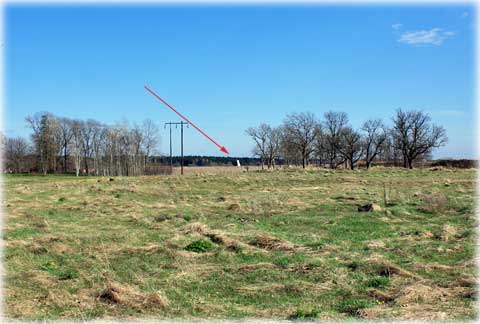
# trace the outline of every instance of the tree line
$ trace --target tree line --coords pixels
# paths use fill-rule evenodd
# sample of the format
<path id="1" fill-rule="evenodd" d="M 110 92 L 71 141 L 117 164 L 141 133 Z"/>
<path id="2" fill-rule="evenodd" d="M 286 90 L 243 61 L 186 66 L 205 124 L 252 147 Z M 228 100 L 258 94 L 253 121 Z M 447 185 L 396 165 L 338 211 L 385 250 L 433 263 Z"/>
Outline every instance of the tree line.
<path id="1" fill-rule="evenodd" d="M 73 168 L 77 177 L 81 174 L 102 176 L 139 175 L 147 173 L 151 156 L 158 151 L 160 139 L 158 126 L 148 118 L 140 125 L 131 126 L 126 122 L 111 125 L 107 125 L 93 119 L 83 120 L 59 117 L 47 112 L 41 112 L 25 118 L 32 132 L 30 140 L 20 137 L 11 138 L 7 137 L 2 137 L 2 144 L 5 155 L 5 166 L 8 172 L 28 172 L 33 169 L 44 174 L 59 172 L 68 173 Z"/>
<path id="2" fill-rule="evenodd" d="M 184 158 L 184 166 L 237 166 L 237 160 L 241 166 L 255 166 L 260 165 L 260 159 L 255 157 L 241 157 L 219 156 L 208 156 L 186 155 Z M 170 164 L 170 156 L 162 156 L 160 157 L 155 157 L 155 161 L 168 165 Z M 172 162 L 174 166 L 180 166 L 181 160 L 181 156 L 172 156 Z"/>
<path id="3" fill-rule="evenodd" d="M 341 166 L 354 170 L 361 162 L 368 168 L 376 161 L 392 162 L 400 164 L 406 168 L 413 168 L 416 162 L 427 159 L 431 156 L 433 150 L 446 144 L 447 138 L 445 129 L 441 126 L 433 124 L 429 115 L 419 110 L 404 111 L 398 108 L 389 126 L 380 119 L 370 119 L 364 122 L 360 128 L 356 129 L 350 125 L 347 114 L 343 112 L 329 111 L 323 114 L 323 118 L 319 119 L 311 112 L 294 113 L 286 116 L 282 124 L 276 127 L 263 123 L 255 127 L 250 127 L 246 131 L 255 144 L 253 151 L 254 155 L 260 158 L 262 167 L 273 168 L 280 160 L 289 165 L 302 165 L 303 168 L 312 163 L 333 169 Z"/>

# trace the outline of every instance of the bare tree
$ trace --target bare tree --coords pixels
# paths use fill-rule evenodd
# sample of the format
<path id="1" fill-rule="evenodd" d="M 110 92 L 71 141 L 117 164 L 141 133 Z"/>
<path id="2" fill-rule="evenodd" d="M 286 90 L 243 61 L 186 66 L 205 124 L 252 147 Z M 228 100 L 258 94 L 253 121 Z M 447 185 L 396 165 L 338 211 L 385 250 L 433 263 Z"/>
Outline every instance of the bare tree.
<path id="1" fill-rule="evenodd" d="M 267 167 L 270 168 L 275 168 L 276 163 L 275 162 L 278 157 L 279 157 L 281 144 L 281 140 L 282 136 L 281 129 L 280 127 L 272 127 L 268 133 L 267 136 L 267 151 L 266 149 L 267 157 Z"/>
<path id="2" fill-rule="evenodd" d="M 384 149 L 387 138 L 387 133 L 384 126 L 382 121 L 379 119 L 368 119 L 363 125 L 361 130 L 365 132 L 364 141 L 364 157 L 367 169 L 369 169 L 372 163 L 375 159 L 382 151 Z"/>
<path id="3" fill-rule="evenodd" d="M 309 162 L 312 154 L 315 150 L 314 144 L 317 131 L 319 124 L 317 120 L 313 114 L 309 112 L 303 113 L 295 113 L 287 116 L 284 121 L 282 127 L 283 131 L 283 135 L 289 146 L 297 152 L 302 162 L 302 166 L 304 169 Z"/>
<path id="4" fill-rule="evenodd" d="M 85 169 L 85 173 L 88 175 L 90 170 L 89 169 L 89 161 L 92 157 L 93 151 L 93 139 L 95 135 L 95 132 L 97 128 L 98 122 L 92 119 L 89 119 L 85 122 L 81 123 L 82 148 L 84 165 Z"/>
<path id="5" fill-rule="evenodd" d="M 69 123 L 71 123 L 72 140 L 71 141 L 71 151 L 73 155 L 76 175 L 78 177 L 80 172 L 82 157 L 82 151 L 83 141 L 82 134 L 83 122 L 78 120 L 73 120 Z"/>
<path id="6" fill-rule="evenodd" d="M 7 170 L 11 170 L 16 173 L 20 173 L 25 171 L 26 157 L 30 151 L 30 147 L 29 143 L 25 139 L 21 137 L 10 138 L 6 137 L 5 144 L 4 143 L 5 149 L 6 166 Z"/>
<path id="7" fill-rule="evenodd" d="M 322 123 L 319 123 L 319 125 L 316 130 L 316 134 L 314 146 L 315 146 L 315 156 L 319 165 L 325 166 L 328 162 L 328 156 L 326 147 L 327 148 L 328 147 L 325 134 L 324 135 L 323 127 Z"/>
<path id="8" fill-rule="evenodd" d="M 93 169 L 95 175 L 100 175 L 100 169 L 101 151 L 100 153 L 101 142 L 103 139 L 104 131 L 104 127 L 100 122 L 91 119 L 87 121 L 87 126 L 90 132 L 90 158 L 93 159 Z M 86 142 L 84 136 L 84 143 Z"/>
<path id="9" fill-rule="evenodd" d="M 36 157 L 37 169 L 44 173 L 56 171 L 57 160 L 63 162 L 61 170 L 68 172 L 69 155 L 73 159 L 76 175 L 80 176 L 82 164 L 86 175 L 92 174 L 99 175 L 138 175 L 145 174 L 149 156 L 157 151 L 160 140 L 158 127 L 149 119 L 145 120 L 142 125 L 135 125 L 131 128 L 126 120 L 113 126 L 104 125 L 94 119 L 83 120 L 72 120 L 65 118 L 58 118 L 47 112 L 41 112 L 32 116 L 28 116 L 26 120 L 33 131 L 31 136 Z"/>
<path id="10" fill-rule="evenodd" d="M 278 134 L 276 132 L 270 125 L 265 124 L 261 124 L 256 127 L 250 127 L 244 132 L 251 137 L 255 143 L 255 146 L 253 150 L 254 155 L 258 156 L 262 164 L 262 170 L 264 167 L 265 163 L 267 163 L 269 169 L 270 168 L 278 152 L 279 140 Z"/>
<path id="11" fill-rule="evenodd" d="M 145 156 L 142 150 L 144 145 L 144 136 L 143 138 L 144 133 L 141 127 L 134 125 L 133 129 L 130 130 L 131 142 L 132 147 L 131 148 L 131 152 L 130 156 L 132 157 L 132 162 L 133 167 L 132 172 L 133 175 L 138 175 L 143 173 L 143 169 L 145 165 Z"/>
<path id="12" fill-rule="evenodd" d="M 59 150 L 55 135 L 58 125 L 55 117 L 49 113 L 44 112 L 42 113 L 38 113 L 32 116 L 27 116 L 26 121 L 33 130 L 32 139 L 42 172 L 46 175 L 50 171 L 55 171 L 56 165 L 57 153 Z"/>
<path id="13" fill-rule="evenodd" d="M 340 144 L 338 148 L 339 153 L 348 164 L 351 170 L 354 170 L 358 161 L 362 158 L 364 152 L 363 147 L 362 138 L 359 132 L 350 127 L 344 127 L 340 135 Z"/>
<path id="14" fill-rule="evenodd" d="M 143 140 L 142 144 L 145 155 L 145 167 L 147 163 L 151 154 L 156 154 L 160 141 L 159 129 L 157 125 L 150 119 L 145 119 L 142 126 L 142 132 Z"/>
<path id="15" fill-rule="evenodd" d="M 443 127 L 431 124 L 429 115 L 417 110 L 405 111 L 398 109 L 396 115 L 393 119 L 393 137 L 395 147 L 402 153 L 403 159 L 403 167 L 412 169 L 415 160 L 423 156 L 430 155 L 433 149 L 443 146 L 447 141 L 446 131 Z"/>
<path id="16" fill-rule="evenodd" d="M 295 146 L 290 136 L 292 135 L 285 131 L 283 125 L 278 128 L 280 136 L 280 146 L 279 153 L 283 158 L 287 165 L 293 165 L 291 164 L 297 165 L 301 163 L 297 148 Z"/>
<path id="17" fill-rule="evenodd" d="M 340 147 L 342 144 L 342 133 L 347 125 L 348 123 L 348 118 L 346 113 L 342 112 L 337 112 L 329 111 L 324 114 L 324 128 L 323 126 L 324 133 L 323 150 L 324 150 L 329 162 L 330 168 L 335 169 L 340 165 L 345 162 L 345 158 L 340 152 Z"/>
<path id="18" fill-rule="evenodd" d="M 57 131 L 58 137 L 58 141 L 60 144 L 61 149 L 63 157 L 63 169 L 64 173 L 68 173 L 67 172 L 68 148 L 73 135 L 71 128 L 71 122 L 72 121 L 67 118 L 58 118 L 57 120 L 58 126 Z"/>

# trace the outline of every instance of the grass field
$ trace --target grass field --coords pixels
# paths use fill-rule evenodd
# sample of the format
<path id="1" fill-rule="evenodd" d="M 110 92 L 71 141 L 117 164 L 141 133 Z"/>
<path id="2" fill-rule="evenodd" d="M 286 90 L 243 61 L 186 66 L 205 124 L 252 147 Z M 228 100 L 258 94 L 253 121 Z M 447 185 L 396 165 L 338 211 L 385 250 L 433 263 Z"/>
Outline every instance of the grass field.
<path id="1" fill-rule="evenodd" d="M 58 176 L 5 176 L 4 256 L 6 271 L 6 315 L 11 318 L 35 319 L 148 318 L 231 318 L 324 319 L 411 319 L 462 320 L 475 318 L 476 276 L 474 260 L 477 222 L 475 216 L 475 170 L 424 169 L 420 170 L 374 169 L 356 172 L 320 170 L 234 173 L 230 174 L 194 174 L 151 177 L 109 178 Z M 369 202 L 377 203 L 383 211 L 358 212 L 356 207 Z"/>

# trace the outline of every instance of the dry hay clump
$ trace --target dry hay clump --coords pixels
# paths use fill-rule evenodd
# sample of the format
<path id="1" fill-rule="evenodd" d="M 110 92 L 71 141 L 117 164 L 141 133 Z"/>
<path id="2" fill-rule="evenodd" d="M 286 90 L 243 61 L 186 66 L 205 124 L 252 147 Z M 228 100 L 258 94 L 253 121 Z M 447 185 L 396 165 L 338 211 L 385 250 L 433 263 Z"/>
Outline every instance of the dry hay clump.
<path id="1" fill-rule="evenodd" d="M 29 245 L 28 250 L 28 251 L 34 254 L 40 254 L 47 253 L 48 251 L 45 247 L 35 242 Z"/>
<path id="2" fill-rule="evenodd" d="M 453 305 L 464 305 L 462 299 L 467 298 L 473 298 L 472 289 L 459 287 L 451 288 L 445 288 L 439 287 L 426 280 L 422 280 L 402 287 L 396 293 L 388 292 L 384 292 L 374 289 L 369 292 L 369 295 L 379 301 L 379 305 L 363 310 L 363 319 L 376 319 L 383 318 L 387 319 L 425 321 L 439 320 L 444 321 L 454 314 L 458 315 L 471 316 L 469 308 L 460 306 L 460 308 Z M 449 314 L 444 311 L 450 307 L 453 307 L 451 311 L 456 311 Z"/>
<path id="3" fill-rule="evenodd" d="M 65 238 L 60 236 L 48 236 L 41 238 L 37 239 L 28 246 L 29 252 L 36 254 L 42 254 L 48 252 L 52 252 L 58 254 L 62 254 L 71 253 L 72 251 L 71 247 L 64 243 Z"/>
<path id="4" fill-rule="evenodd" d="M 389 292 L 385 292 L 375 289 L 369 291 L 370 296 L 380 301 L 386 302 L 390 302 L 401 307 L 418 304 L 425 305 L 436 305 L 445 302 L 450 301 L 454 298 L 474 298 L 476 295 L 476 287 L 471 285 L 477 281 L 468 279 L 465 282 L 461 280 L 453 282 L 445 287 L 441 287 L 428 280 L 421 280 L 405 285 L 395 293 Z"/>
<path id="5" fill-rule="evenodd" d="M 219 230 L 211 230 L 207 225 L 200 223 L 196 222 L 188 224 L 182 228 L 183 233 L 188 234 L 199 234 L 208 238 L 213 242 L 220 245 L 225 246 L 227 250 L 236 252 L 242 250 L 250 250 L 251 248 L 246 244 L 238 240 L 231 237 L 232 235 Z"/>
<path id="6" fill-rule="evenodd" d="M 389 277 L 393 275 L 397 275 L 401 277 L 421 279 L 421 277 L 413 273 L 403 269 L 389 261 L 386 260 L 379 256 L 372 256 L 367 260 L 366 267 L 369 267 L 370 272 L 374 271 L 373 272 L 378 275 L 385 276 Z"/>
<path id="7" fill-rule="evenodd" d="M 390 302 L 394 300 L 396 298 L 392 294 L 375 289 L 373 289 L 369 291 L 369 296 L 374 298 L 382 302 Z"/>
<path id="8" fill-rule="evenodd" d="M 277 268 L 275 264 L 267 262 L 260 262 L 258 263 L 241 265 L 241 266 L 237 268 L 237 272 L 238 271 L 242 273 L 248 273 L 257 271 L 262 270 L 269 270 Z"/>
<path id="9" fill-rule="evenodd" d="M 163 294 L 156 292 L 144 294 L 145 293 L 140 293 L 132 287 L 125 285 L 124 287 L 118 283 L 108 282 L 106 287 L 96 296 L 98 301 L 111 305 L 123 305 L 134 308 L 140 311 L 146 311 L 153 308 L 167 308 L 169 305 L 169 301 Z"/>
<path id="10" fill-rule="evenodd" d="M 244 244 L 244 243 L 234 239 L 228 237 L 226 233 L 219 231 L 210 231 L 205 234 L 212 242 L 225 246 L 229 251 L 238 251 L 249 248 L 248 245 Z"/>
<path id="11" fill-rule="evenodd" d="M 2 239 L 2 244 L 5 244 L 5 247 L 9 248 L 24 247 L 30 244 L 27 241 L 23 240 L 11 240 L 3 241 Z"/>
<path id="12" fill-rule="evenodd" d="M 387 246 L 386 245 L 385 241 L 381 240 L 372 240 L 367 243 L 367 247 L 370 249 L 383 249 Z"/>
<path id="13" fill-rule="evenodd" d="M 308 264 L 298 264 L 290 267 L 286 269 L 287 272 L 291 272 L 299 274 L 306 274 L 323 270 L 323 268 L 317 265 L 306 263 Z"/>
<path id="14" fill-rule="evenodd" d="M 369 320 L 378 321 L 379 318 L 383 319 L 399 321 L 404 321 L 408 323 L 412 322 L 416 323 L 421 322 L 444 321 L 448 319 L 448 314 L 443 311 L 444 307 L 440 306 L 442 305 L 417 304 L 402 306 L 399 308 L 392 308 L 385 304 L 381 304 L 374 307 L 362 310 L 362 320 Z"/>
<path id="15" fill-rule="evenodd" d="M 450 283 L 445 289 L 455 295 L 464 298 L 471 298 L 476 299 L 478 296 L 478 280 L 472 277 L 463 277 L 465 278 L 460 278 Z"/>
<path id="16" fill-rule="evenodd" d="M 466 278 L 461 278 L 454 281 L 448 286 L 453 287 L 471 287 L 469 288 L 477 287 L 478 285 L 478 280 L 472 277 L 464 277 Z"/>
<path id="17" fill-rule="evenodd" d="M 442 233 L 440 237 L 441 240 L 445 241 L 449 241 L 454 238 L 455 238 L 457 234 L 457 230 L 456 227 L 449 225 L 444 225 L 442 229 Z"/>
<path id="18" fill-rule="evenodd" d="M 448 200 L 445 194 L 441 193 L 436 193 L 431 194 L 424 194 L 420 196 L 421 201 L 422 199 L 423 206 L 419 208 L 419 210 L 425 212 L 429 213 L 433 213 L 443 211 L 447 208 Z"/>
<path id="19" fill-rule="evenodd" d="M 227 209 L 227 210 L 237 212 L 241 210 L 241 208 L 239 204 L 235 203 L 231 204 Z"/>
<path id="20" fill-rule="evenodd" d="M 290 242 L 282 240 L 281 239 L 264 234 L 260 234 L 262 235 L 257 235 L 254 239 L 249 242 L 249 244 L 266 250 L 274 250 L 291 251 L 300 249 L 296 245 Z"/>
<path id="21" fill-rule="evenodd" d="M 423 282 L 417 282 L 403 287 L 395 299 L 395 304 L 403 306 L 406 305 L 418 303 L 435 303 L 439 302 L 444 301 L 446 297 L 450 295 L 446 289 L 438 287 L 428 285 Z"/>
<path id="22" fill-rule="evenodd" d="M 182 228 L 182 232 L 186 234 L 195 233 L 197 233 L 203 235 L 209 231 L 209 229 L 207 225 L 197 222 L 193 222 L 195 223 L 190 223 L 185 226 Z"/>
<path id="23" fill-rule="evenodd" d="M 242 292 L 253 293 L 259 292 L 266 293 L 264 292 L 273 293 L 280 293 L 297 294 L 301 294 L 303 290 L 302 288 L 292 284 L 286 284 L 271 283 L 273 284 L 261 285 L 254 285 L 246 286 L 235 288 L 236 291 Z"/>
<path id="24" fill-rule="evenodd" d="M 143 246 L 135 247 L 129 247 L 124 250 L 126 252 L 129 254 L 133 255 L 139 253 L 145 253 L 162 251 L 166 250 L 161 246 L 161 245 L 153 243 Z"/>
<path id="25" fill-rule="evenodd" d="M 15 189 L 17 193 L 24 194 L 30 194 L 32 191 L 33 190 L 29 187 L 25 185 L 19 185 L 21 186 L 16 186 Z"/>

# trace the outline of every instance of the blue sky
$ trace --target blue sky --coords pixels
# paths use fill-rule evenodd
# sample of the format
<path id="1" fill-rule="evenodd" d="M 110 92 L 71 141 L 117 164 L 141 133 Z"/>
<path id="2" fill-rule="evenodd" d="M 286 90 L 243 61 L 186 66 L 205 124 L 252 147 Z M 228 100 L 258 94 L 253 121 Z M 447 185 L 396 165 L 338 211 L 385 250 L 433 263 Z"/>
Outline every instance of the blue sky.
<path id="1" fill-rule="evenodd" d="M 422 109 L 430 114 L 434 122 L 442 125 L 448 130 L 449 144 L 436 152 L 435 157 L 475 157 L 474 62 L 474 7 L 466 5 L 406 6 L 303 5 L 299 6 L 271 5 L 236 6 L 232 5 L 66 6 L 8 5 L 5 10 L 5 75 L 6 97 L 5 132 L 11 136 L 26 136 L 30 133 L 24 121 L 25 116 L 40 111 L 49 111 L 57 115 L 74 118 L 93 118 L 109 124 L 124 120 L 136 124 L 148 117 L 160 124 L 180 119 L 143 89 L 146 84 L 231 152 L 231 156 L 249 156 L 253 144 L 244 133 L 245 129 L 263 122 L 278 126 L 289 112 L 310 111 L 321 117 L 326 110 L 346 111 L 354 128 L 368 118 L 379 117 L 389 122 L 396 108 Z M 185 154 L 220 155 L 219 149 L 191 128 L 185 131 Z M 168 153 L 168 132 L 162 128 L 162 152 Z M 174 153 L 179 153 L 177 135 L 174 139 Z"/>

